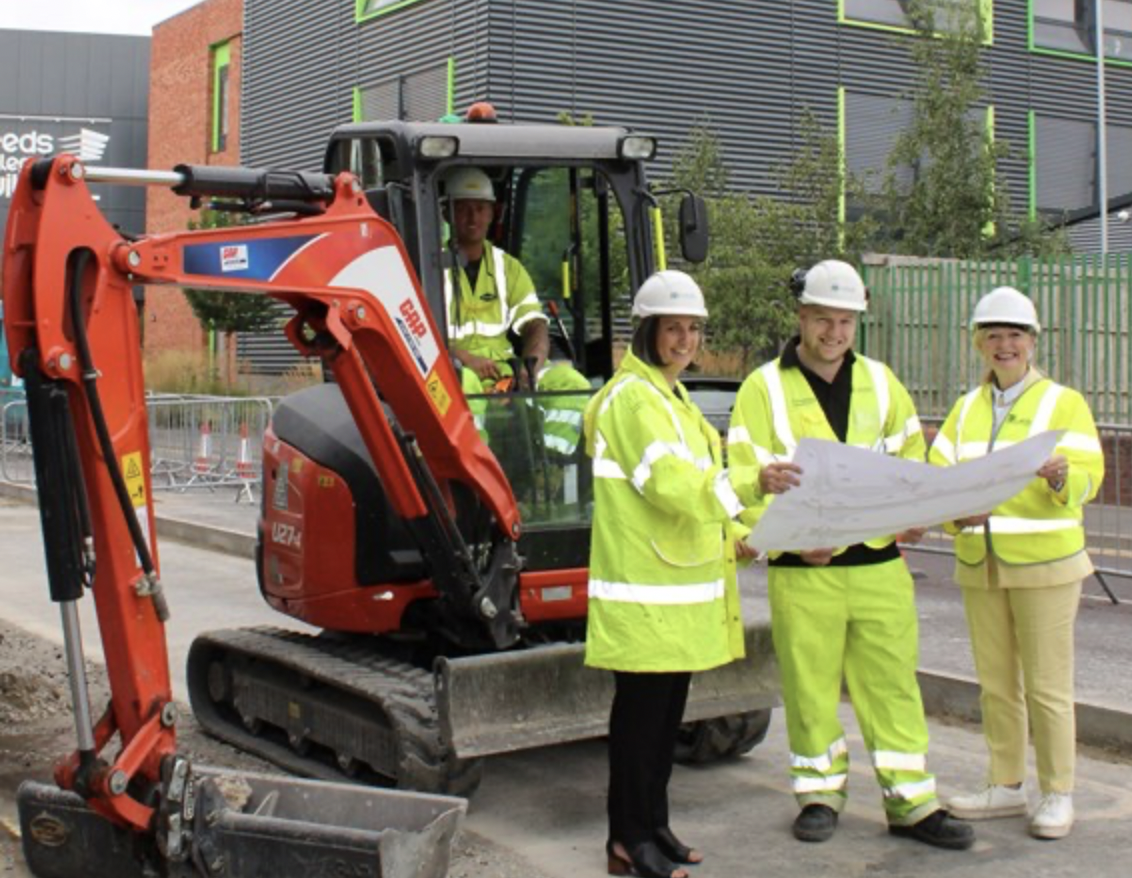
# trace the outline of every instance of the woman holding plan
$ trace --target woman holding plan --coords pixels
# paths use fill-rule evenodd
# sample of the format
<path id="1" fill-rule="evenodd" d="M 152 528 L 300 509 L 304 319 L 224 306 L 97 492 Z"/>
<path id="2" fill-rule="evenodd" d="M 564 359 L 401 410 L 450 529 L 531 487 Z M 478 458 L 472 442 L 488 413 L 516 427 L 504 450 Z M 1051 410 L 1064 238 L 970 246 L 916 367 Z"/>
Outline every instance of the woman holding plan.
<path id="1" fill-rule="evenodd" d="M 1083 579 L 1094 570 L 1085 548 L 1082 507 L 1096 496 L 1104 474 L 1104 458 L 1092 415 L 1082 395 L 1045 377 L 1032 364 L 1041 327 L 1032 301 L 1016 289 L 1000 286 L 978 301 L 971 323 L 975 346 L 988 369 L 981 385 L 958 399 L 930 449 L 929 462 L 943 467 L 974 459 L 1047 430 L 1065 430 L 1055 451 L 1024 490 L 990 512 L 945 524 L 955 538 L 955 579 L 962 589 L 981 695 L 983 727 L 990 758 L 986 786 L 980 791 L 950 799 L 951 814 L 969 820 L 1026 815 L 1029 805 L 1025 789 L 1027 729 L 1032 728 L 1041 798 L 1030 817 L 1030 834 L 1043 839 L 1062 838 L 1071 831 L 1076 742 L 1073 685 L 1073 630 Z"/>

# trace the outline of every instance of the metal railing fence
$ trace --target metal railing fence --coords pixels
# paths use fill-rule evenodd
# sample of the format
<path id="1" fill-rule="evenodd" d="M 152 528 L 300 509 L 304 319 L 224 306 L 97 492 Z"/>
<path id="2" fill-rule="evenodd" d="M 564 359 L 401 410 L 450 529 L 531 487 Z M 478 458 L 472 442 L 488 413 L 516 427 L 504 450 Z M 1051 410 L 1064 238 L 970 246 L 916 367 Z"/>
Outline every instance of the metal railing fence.
<path id="1" fill-rule="evenodd" d="M 887 363 L 909 389 L 922 416 L 944 417 L 959 395 L 979 382 L 983 365 L 972 344 L 969 320 L 976 300 L 996 286 L 1012 285 L 1033 298 L 1043 328 L 1037 350 L 1037 365 L 1052 378 L 1083 393 L 1098 422 L 1132 425 L 1132 253 L 1040 259 L 1024 258 L 1013 261 L 965 261 L 886 256 L 866 260 L 864 275 L 871 294 L 869 313 L 861 326 L 858 349 Z"/>
<path id="2" fill-rule="evenodd" d="M 253 492 L 261 483 L 262 457 L 262 437 L 270 421 L 273 404 L 266 398 L 187 396 L 160 394 L 147 398 L 151 458 L 150 467 L 153 490 L 215 489 L 222 486 L 238 487 L 236 499 L 254 500 Z M 0 477 L 9 482 L 31 484 L 35 478 L 28 426 L 26 401 L 22 393 L 0 394 Z"/>

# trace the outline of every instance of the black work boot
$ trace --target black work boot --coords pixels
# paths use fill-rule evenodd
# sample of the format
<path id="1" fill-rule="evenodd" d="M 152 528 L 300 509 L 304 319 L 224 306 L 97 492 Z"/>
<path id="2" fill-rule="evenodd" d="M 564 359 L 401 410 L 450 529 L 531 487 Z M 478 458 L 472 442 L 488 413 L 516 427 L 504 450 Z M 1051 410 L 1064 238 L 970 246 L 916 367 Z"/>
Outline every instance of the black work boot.
<path id="1" fill-rule="evenodd" d="M 975 843 L 975 834 L 973 828 L 968 824 L 951 817 L 945 809 L 939 809 L 920 821 L 910 826 L 889 825 L 889 832 L 894 835 L 911 838 L 941 848 L 956 850 L 967 850 Z"/>
<path id="2" fill-rule="evenodd" d="M 821 804 L 810 804 L 805 806 L 793 823 L 793 834 L 799 840 L 809 842 L 824 842 L 832 837 L 836 828 L 838 820 L 838 813 L 828 806 Z"/>

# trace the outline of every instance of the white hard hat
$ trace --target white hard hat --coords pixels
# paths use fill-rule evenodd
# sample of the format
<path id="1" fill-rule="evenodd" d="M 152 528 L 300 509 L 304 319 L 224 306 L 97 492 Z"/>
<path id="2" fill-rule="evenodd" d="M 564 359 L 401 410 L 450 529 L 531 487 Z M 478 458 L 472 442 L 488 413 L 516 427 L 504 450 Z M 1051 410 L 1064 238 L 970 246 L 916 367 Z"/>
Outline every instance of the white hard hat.
<path id="1" fill-rule="evenodd" d="M 662 315 L 708 317 L 703 294 L 697 282 L 684 272 L 676 270 L 664 270 L 655 273 L 645 280 L 635 295 L 631 313 L 633 317 L 642 318 Z"/>
<path id="2" fill-rule="evenodd" d="M 816 264 L 806 272 L 803 285 L 798 298 L 799 303 L 863 312 L 867 309 L 867 297 L 865 285 L 857 271 L 849 264 L 839 260 L 825 260 Z"/>
<path id="3" fill-rule="evenodd" d="M 492 202 L 496 201 L 494 189 L 491 180 L 485 172 L 476 167 L 462 167 L 456 169 L 448 175 L 445 182 L 447 195 L 454 200 L 468 199 Z"/>
<path id="4" fill-rule="evenodd" d="M 1037 333 L 1041 331 L 1034 304 L 1029 298 L 1015 288 L 1004 286 L 995 288 L 981 298 L 976 305 L 971 320 L 972 329 L 985 325 L 998 324 L 1026 327 Z"/>

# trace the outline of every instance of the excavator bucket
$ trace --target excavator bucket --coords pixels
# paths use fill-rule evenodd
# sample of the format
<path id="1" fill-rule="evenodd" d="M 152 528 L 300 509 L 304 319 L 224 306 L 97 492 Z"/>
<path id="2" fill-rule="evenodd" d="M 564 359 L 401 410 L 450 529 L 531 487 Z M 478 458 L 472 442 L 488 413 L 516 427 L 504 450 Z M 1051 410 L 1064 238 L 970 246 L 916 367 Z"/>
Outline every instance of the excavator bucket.
<path id="1" fill-rule="evenodd" d="M 17 794 L 25 858 L 37 878 L 150 878 L 158 874 L 171 878 L 222 878 L 309 878 L 324 875 L 362 875 L 374 878 L 443 878 L 448 872 L 450 845 L 467 809 L 465 799 L 239 772 L 196 766 L 181 814 L 191 819 L 152 839 L 120 828 L 90 810 L 78 795 L 47 785 L 25 781 Z"/>
<path id="2" fill-rule="evenodd" d="M 459 759 L 466 759 L 606 735 L 614 686 L 612 674 L 584 667 L 584 643 L 550 645 L 524 650 L 437 661 L 437 699 L 442 729 Z M 687 723 L 765 711 L 780 703 L 779 674 L 768 623 L 746 628 L 746 658 L 694 676 L 684 719 Z"/>

